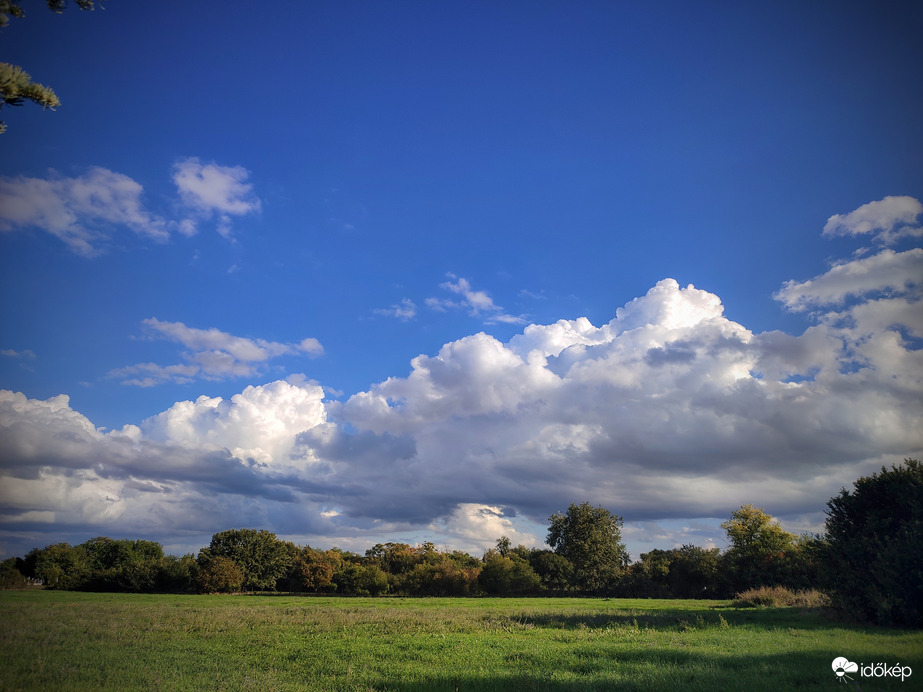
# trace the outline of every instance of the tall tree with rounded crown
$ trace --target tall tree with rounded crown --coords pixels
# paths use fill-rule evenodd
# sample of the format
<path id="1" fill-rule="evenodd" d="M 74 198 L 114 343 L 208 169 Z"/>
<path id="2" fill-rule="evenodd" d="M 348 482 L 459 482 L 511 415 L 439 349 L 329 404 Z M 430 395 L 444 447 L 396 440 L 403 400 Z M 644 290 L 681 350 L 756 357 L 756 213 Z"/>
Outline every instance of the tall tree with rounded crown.
<path id="1" fill-rule="evenodd" d="M 608 587 L 620 570 L 627 566 L 629 557 L 621 538 L 622 517 L 616 515 L 601 506 L 593 507 L 588 501 L 581 504 L 572 503 L 565 514 L 558 512 L 549 517 L 549 530 L 546 541 L 557 554 L 567 559 L 573 566 L 573 584 L 576 589 L 585 592 L 600 593 Z"/>
<path id="2" fill-rule="evenodd" d="M 277 538 L 275 534 L 266 530 L 244 529 L 232 529 L 214 534 L 209 546 L 200 552 L 200 559 L 206 559 L 217 557 L 226 557 L 233 561 L 241 571 L 243 576 L 243 588 L 247 590 L 264 589 L 274 589 L 278 580 L 287 573 L 291 565 L 292 559 L 285 543 Z"/>

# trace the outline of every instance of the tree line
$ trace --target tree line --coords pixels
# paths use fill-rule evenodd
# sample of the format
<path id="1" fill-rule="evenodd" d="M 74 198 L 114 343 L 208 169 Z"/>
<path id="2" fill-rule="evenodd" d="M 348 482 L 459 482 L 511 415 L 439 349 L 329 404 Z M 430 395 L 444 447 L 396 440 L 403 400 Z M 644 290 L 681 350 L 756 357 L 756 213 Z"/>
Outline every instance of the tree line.
<path id="1" fill-rule="evenodd" d="M 722 598 L 752 587 L 778 585 L 796 589 L 813 587 L 817 579 L 815 557 L 822 543 L 818 537 L 797 537 L 782 530 L 771 516 L 752 506 L 741 507 L 723 524 L 732 546 L 723 552 L 691 545 L 641 554 L 639 561 L 632 564 L 621 538 L 622 519 L 608 510 L 585 502 L 551 516 L 546 549 L 515 546 L 504 536 L 479 558 L 462 551 L 440 551 L 430 541 L 417 546 L 401 543 L 376 544 L 362 555 L 337 549 L 322 550 L 282 540 L 269 531 L 244 528 L 218 532 L 197 555 L 166 556 L 159 542 L 98 537 L 75 546 L 61 542 L 30 551 L 24 558 L 13 558 L 3 563 L 8 581 L 21 577 L 41 580 L 48 588 L 68 590 L 202 592 L 278 591 L 364 595 L 394 594 L 416 596 L 514 595 L 569 594 L 639 597 Z"/>
<path id="2" fill-rule="evenodd" d="M 10 558 L 0 565 L 0 585 L 12 589 L 34 579 L 53 589 L 142 592 L 210 593 L 273 591 L 371 596 L 387 594 L 412 596 L 529 595 L 580 595 L 671 598 L 726 598 L 757 587 L 784 587 L 791 590 L 818 589 L 828 594 L 836 605 L 862 620 L 923 627 L 923 463 L 908 458 L 903 464 L 857 480 L 852 491 L 844 490 L 827 503 L 826 534 L 797 536 L 782 529 L 771 515 L 748 504 L 737 509 L 722 525 L 730 546 L 725 550 L 688 545 L 666 550 L 654 549 L 632 563 L 621 539 L 622 517 L 584 501 L 549 517 L 547 548 L 514 547 L 505 535 L 479 558 L 462 551 L 439 550 L 432 544 L 383 543 L 360 554 L 336 549 L 323 550 L 282 540 L 270 531 L 245 528 L 225 530 L 213 535 L 210 544 L 195 555 L 165 555 L 159 542 L 98 537 L 75 546 L 61 542 L 30 551 L 24 558 Z"/>

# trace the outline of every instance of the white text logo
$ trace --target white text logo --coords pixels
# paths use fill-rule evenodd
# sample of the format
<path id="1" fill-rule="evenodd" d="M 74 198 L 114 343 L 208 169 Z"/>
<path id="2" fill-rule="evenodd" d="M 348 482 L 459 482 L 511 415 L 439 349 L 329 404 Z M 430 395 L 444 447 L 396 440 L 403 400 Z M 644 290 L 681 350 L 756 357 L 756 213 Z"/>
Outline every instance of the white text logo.
<path id="1" fill-rule="evenodd" d="M 861 677 L 874 678 L 899 678 L 902 682 L 912 674 L 912 669 L 908 666 L 885 664 L 887 663 L 859 664 L 850 661 L 844 657 L 838 657 L 832 661 L 832 668 L 839 682 L 845 682 L 854 678 L 849 675 L 858 673 Z"/>

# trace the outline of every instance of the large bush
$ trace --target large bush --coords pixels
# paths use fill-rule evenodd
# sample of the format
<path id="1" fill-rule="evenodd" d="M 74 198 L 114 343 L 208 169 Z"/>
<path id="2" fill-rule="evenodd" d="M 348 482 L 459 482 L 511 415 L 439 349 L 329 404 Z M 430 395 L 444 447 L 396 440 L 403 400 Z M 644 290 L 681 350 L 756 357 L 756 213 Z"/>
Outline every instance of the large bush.
<path id="1" fill-rule="evenodd" d="M 834 605 L 847 611 L 859 619 L 885 625 L 903 625 L 923 627 L 923 463 L 908 458 L 903 464 L 857 480 L 852 492 L 845 490 L 828 502 L 826 528 L 829 542 L 825 557 L 824 579 Z"/>

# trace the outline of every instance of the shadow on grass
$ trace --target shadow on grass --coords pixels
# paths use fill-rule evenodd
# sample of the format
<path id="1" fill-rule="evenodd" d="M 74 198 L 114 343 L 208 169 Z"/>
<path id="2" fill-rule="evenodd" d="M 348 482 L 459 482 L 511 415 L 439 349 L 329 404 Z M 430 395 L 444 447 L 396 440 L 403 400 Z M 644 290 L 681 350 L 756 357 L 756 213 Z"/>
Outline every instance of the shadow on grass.
<path id="1" fill-rule="evenodd" d="M 383 682 L 370 687 L 381 692 L 440 692 L 444 691 L 475 692 L 506 690 L 561 692 L 570 691 L 587 692 L 613 690 L 621 692 L 697 691 L 742 690 L 753 692 L 788 690 L 861 690 L 865 692 L 906 690 L 910 679 L 870 680 L 851 673 L 850 679 L 837 678 L 830 663 L 843 652 L 833 648 L 823 651 L 773 654 L 729 655 L 690 653 L 679 650 L 626 651 L 615 657 L 576 651 L 571 662 L 561 666 L 552 674 L 544 676 L 529 673 L 526 661 L 512 662 L 509 670 L 496 674 L 435 675 L 428 680 L 416 682 Z"/>

